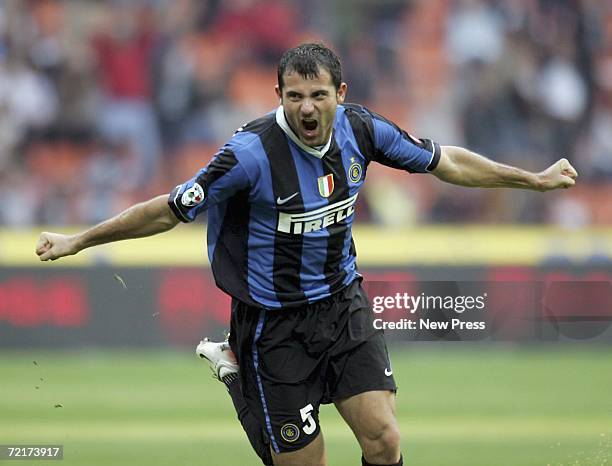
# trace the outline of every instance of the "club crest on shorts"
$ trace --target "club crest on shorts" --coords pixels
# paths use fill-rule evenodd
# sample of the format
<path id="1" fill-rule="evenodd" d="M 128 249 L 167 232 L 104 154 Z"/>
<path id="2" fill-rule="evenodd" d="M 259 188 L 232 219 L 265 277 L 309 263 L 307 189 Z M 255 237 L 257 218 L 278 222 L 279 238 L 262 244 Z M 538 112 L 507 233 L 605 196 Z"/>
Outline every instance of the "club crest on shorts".
<path id="1" fill-rule="evenodd" d="M 203 188 L 197 183 L 193 183 L 195 184 L 184 192 L 181 198 L 181 203 L 186 207 L 192 207 L 198 205 L 204 201 L 204 195 Z"/>
<path id="2" fill-rule="evenodd" d="M 290 443 L 295 441 L 299 438 L 300 432 L 299 428 L 294 424 L 289 423 L 283 425 L 280 430 L 281 435 L 284 440 Z"/>
<path id="3" fill-rule="evenodd" d="M 322 176 L 318 178 L 318 186 L 319 192 L 321 196 L 326 198 L 330 196 L 334 189 L 334 185 L 333 174 L 327 174 L 329 175 Z"/>
<path id="4" fill-rule="evenodd" d="M 354 183 L 358 183 L 361 179 L 363 170 L 361 165 L 357 162 L 355 162 L 355 158 L 351 156 L 351 162 L 352 162 L 349 168 L 349 177 L 350 181 Z"/>

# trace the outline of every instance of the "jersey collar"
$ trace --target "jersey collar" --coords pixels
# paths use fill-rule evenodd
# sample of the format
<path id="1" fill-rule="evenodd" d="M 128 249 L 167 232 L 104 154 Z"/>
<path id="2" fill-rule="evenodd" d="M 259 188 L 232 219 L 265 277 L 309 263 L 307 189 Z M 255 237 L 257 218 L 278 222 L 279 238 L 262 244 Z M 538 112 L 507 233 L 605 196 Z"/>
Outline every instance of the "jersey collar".
<path id="1" fill-rule="evenodd" d="M 301 141 L 297 135 L 293 132 L 286 119 L 283 106 L 281 104 L 276 111 L 276 121 L 277 123 L 291 140 L 302 150 L 320 159 L 327 153 L 331 145 L 332 134 L 327 142 L 322 148 L 318 149 L 308 146 Z"/>

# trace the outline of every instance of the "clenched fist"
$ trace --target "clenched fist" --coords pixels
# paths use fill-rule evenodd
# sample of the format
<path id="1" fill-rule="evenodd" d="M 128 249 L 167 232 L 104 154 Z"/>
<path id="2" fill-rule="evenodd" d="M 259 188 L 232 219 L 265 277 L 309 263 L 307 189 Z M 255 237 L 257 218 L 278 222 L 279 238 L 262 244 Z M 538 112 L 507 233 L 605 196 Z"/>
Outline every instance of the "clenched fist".
<path id="1" fill-rule="evenodd" d="M 74 236 L 47 232 L 42 232 L 37 243 L 36 249 L 36 253 L 39 257 L 41 261 L 54 260 L 62 257 L 76 254 L 79 250 L 76 245 L 76 241 Z"/>
<path id="2" fill-rule="evenodd" d="M 575 181 L 578 176 L 576 171 L 567 159 L 563 158 L 561 159 L 539 174 L 540 184 L 539 191 L 546 191 L 561 188 L 569 188 L 575 185 Z"/>

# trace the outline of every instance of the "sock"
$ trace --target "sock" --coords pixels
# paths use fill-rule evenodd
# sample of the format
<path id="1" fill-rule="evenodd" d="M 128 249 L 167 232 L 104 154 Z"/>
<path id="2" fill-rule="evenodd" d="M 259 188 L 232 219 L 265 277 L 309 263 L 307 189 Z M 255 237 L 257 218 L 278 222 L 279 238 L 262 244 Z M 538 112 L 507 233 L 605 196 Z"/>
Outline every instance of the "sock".
<path id="1" fill-rule="evenodd" d="M 269 442 L 266 442 L 263 430 L 249 409 L 244 398 L 239 380 L 239 375 L 236 373 L 226 375 L 222 379 L 223 383 L 225 384 L 229 393 L 239 420 L 245 432 L 252 447 L 262 461 L 265 466 L 272 466 L 273 462 L 269 446 Z"/>
<path id="2" fill-rule="evenodd" d="M 238 373 L 234 372 L 226 375 L 222 378 L 222 382 L 225 384 L 228 391 L 230 390 L 230 386 L 236 381 L 237 381 L 239 377 Z"/>
<path id="3" fill-rule="evenodd" d="M 403 466 L 403 457 L 401 454 L 398 462 L 393 464 L 387 465 L 375 465 L 367 462 L 363 456 L 362 457 L 362 466 Z"/>

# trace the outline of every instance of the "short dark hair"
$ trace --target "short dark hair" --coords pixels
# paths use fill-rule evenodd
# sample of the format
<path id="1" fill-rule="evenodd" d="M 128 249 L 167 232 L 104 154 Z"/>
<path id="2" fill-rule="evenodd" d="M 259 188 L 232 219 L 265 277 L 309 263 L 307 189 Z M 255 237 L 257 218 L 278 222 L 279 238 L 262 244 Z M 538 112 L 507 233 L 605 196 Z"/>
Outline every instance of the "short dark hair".
<path id="1" fill-rule="evenodd" d="M 294 71 L 300 74 L 304 79 L 312 79 L 319 76 L 319 68 L 323 68 L 329 72 L 336 90 L 340 87 L 342 81 L 340 60 L 336 54 L 330 49 L 321 43 L 304 43 L 285 52 L 281 57 L 278 68 L 278 84 L 281 91 L 284 85 L 283 78 L 285 73 Z"/>

